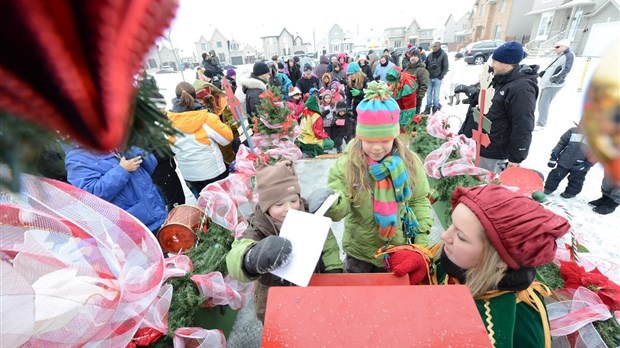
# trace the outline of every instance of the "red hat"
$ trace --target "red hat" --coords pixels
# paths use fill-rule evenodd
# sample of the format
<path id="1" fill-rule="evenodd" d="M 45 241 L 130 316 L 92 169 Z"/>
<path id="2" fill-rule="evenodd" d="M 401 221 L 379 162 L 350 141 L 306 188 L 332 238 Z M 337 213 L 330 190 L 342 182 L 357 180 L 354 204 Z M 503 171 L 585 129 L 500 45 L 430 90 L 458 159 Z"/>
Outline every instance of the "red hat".
<path id="1" fill-rule="evenodd" d="M 407 46 L 407 48 L 411 48 L 412 47 L 412 43 L 408 43 Z"/>
<path id="2" fill-rule="evenodd" d="M 510 269 L 518 269 L 522 267 L 534 267 L 553 261 L 556 249 L 555 240 L 565 234 L 571 227 L 567 220 L 545 208 L 533 199 L 511 191 L 503 186 L 495 185 L 487 185 L 468 188 L 458 186 L 451 198 L 452 207 L 454 208 L 460 203 L 465 204 L 479 219 L 488 237 L 500 256 Z"/>

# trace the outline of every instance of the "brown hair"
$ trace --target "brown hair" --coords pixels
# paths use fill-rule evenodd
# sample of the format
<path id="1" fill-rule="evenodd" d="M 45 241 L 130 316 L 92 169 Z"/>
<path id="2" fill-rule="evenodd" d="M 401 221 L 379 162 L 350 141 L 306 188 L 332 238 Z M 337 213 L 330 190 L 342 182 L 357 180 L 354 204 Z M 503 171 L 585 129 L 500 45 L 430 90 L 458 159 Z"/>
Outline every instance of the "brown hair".
<path id="1" fill-rule="evenodd" d="M 176 86 L 175 91 L 176 97 L 180 100 L 179 105 L 188 107 L 190 110 L 194 110 L 194 100 L 196 97 L 196 93 L 194 87 L 190 84 L 186 82 L 181 82 Z"/>
<path id="2" fill-rule="evenodd" d="M 324 73 L 322 76 L 321 80 L 322 80 L 324 86 L 329 87 L 332 78 L 330 74 L 328 73 Z"/>
<path id="3" fill-rule="evenodd" d="M 345 163 L 345 175 L 347 182 L 347 187 L 348 191 L 347 198 L 354 203 L 359 198 L 359 194 L 365 189 L 370 192 L 371 188 L 368 178 L 368 166 L 366 156 L 362 149 L 361 141 L 355 138 L 351 142 L 348 159 Z M 415 165 L 417 155 L 408 148 L 405 136 L 401 134 L 394 139 L 393 148 L 397 150 L 407 170 L 408 174 L 409 184 L 413 187 L 415 184 Z"/>

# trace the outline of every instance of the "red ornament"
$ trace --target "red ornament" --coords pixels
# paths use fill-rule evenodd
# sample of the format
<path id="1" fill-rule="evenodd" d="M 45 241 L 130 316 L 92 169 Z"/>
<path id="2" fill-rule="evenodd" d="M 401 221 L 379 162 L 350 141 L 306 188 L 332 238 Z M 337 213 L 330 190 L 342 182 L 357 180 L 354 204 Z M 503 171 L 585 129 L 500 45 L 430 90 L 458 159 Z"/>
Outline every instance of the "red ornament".
<path id="1" fill-rule="evenodd" d="M 60 130 L 83 144 L 102 150 L 109 150 L 122 144 L 129 130 L 131 110 L 136 91 L 133 77 L 138 71 L 145 55 L 173 18 L 178 4 L 178 0 L 98 0 L 86 1 L 52 0 L 29 1 L 25 0 L 5 0 L 0 3 L 0 39 L 7 54 L 0 55 L 0 108 L 51 129 Z"/>

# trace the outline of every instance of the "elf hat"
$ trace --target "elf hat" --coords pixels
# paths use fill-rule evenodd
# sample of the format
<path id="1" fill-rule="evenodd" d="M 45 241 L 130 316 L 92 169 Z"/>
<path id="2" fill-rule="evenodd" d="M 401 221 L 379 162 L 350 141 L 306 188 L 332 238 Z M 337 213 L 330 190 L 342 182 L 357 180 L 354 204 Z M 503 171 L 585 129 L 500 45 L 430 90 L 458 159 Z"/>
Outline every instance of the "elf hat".
<path id="1" fill-rule="evenodd" d="M 300 92 L 299 88 L 295 87 L 291 87 L 289 91 L 288 96 L 291 97 L 297 94 L 301 94 L 301 90 Z"/>
<path id="2" fill-rule="evenodd" d="M 389 82 L 393 82 L 391 83 L 397 82 L 401 79 L 400 78 L 401 73 L 400 68 L 394 66 L 390 68 L 386 74 L 386 80 Z"/>
<path id="3" fill-rule="evenodd" d="M 318 102 L 318 98 L 315 96 L 310 95 L 304 105 L 309 109 L 318 113 L 322 113 L 321 112 Z"/>
<path id="4" fill-rule="evenodd" d="M 260 209 L 266 213 L 269 208 L 281 200 L 293 194 L 299 195 L 301 191 L 298 178 L 295 172 L 292 161 L 288 160 L 279 162 L 272 166 L 267 165 L 261 157 L 259 156 L 255 163 L 256 169 L 256 176 L 259 204 Z"/>
<path id="5" fill-rule="evenodd" d="M 514 192 L 502 186 L 489 184 L 484 186 L 478 186 L 469 188 L 459 187 L 452 193 L 451 202 L 453 209 L 460 203 L 465 204 L 477 217 L 481 223 L 487 236 L 497 251 L 499 255 L 509 268 L 515 270 L 524 267 L 534 267 L 551 262 L 554 258 L 556 250 L 556 244 L 555 240 L 565 234 L 571 227 L 567 220 L 545 208 L 537 202 L 530 198 Z"/>
<path id="6" fill-rule="evenodd" d="M 387 85 L 374 81 L 368 84 L 368 88 L 364 90 L 365 96 L 363 101 L 359 103 L 356 109 L 357 113 L 357 117 L 356 138 L 366 141 L 385 141 L 394 139 L 400 134 L 399 119 L 400 108 L 397 103 L 390 95 Z"/>

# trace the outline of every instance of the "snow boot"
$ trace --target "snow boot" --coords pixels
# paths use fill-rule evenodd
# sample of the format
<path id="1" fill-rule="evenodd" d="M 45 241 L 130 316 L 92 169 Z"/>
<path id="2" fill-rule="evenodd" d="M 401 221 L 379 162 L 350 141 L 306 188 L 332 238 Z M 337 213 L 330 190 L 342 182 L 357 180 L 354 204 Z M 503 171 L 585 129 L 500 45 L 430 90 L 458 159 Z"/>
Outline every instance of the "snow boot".
<path id="1" fill-rule="evenodd" d="M 422 114 L 426 114 L 426 115 L 430 114 L 431 110 L 430 106 L 427 105 L 422 113 Z"/>
<path id="2" fill-rule="evenodd" d="M 559 195 L 562 197 L 566 199 L 574 198 L 575 196 L 575 195 L 565 192 L 563 192 Z"/>
<path id="3" fill-rule="evenodd" d="M 596 207 L 603 205 L 610 199 L 608 196 L 604 195 L 601 198 L 588 202 L 589 205 Z"/>
<path id="4" fill-rule="evenodd" d="M 553 190 L 545 189 L 544 188 L 544 193 L 545 195 L 549 195 L 553 193 Z"/>
<path id="5" fill-rule="evenodd" d="M 438 107 L 434 106 L 432 108 L 432 112 L 433 114 L 437 112 L 438 111 Z"/>
<path id="6" fill-rule="evenodd" d="M 449 98 L 448 105 L 451 106 L 453 105 L 454 97 L 454 96 L 450 96 L 449 95 L 448 100 Z"/>
<path id="7" fill-rule="evenodd" d="M 599 206 L 592 209 L 597 213 L 602 215 L 606 215 L 611 213 L 615 211 L 615 209 L 620 205 L 611 199 L 609 199 L 606 203 L 600 206 Z"/>

